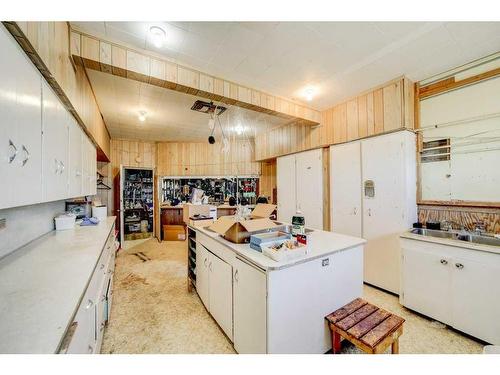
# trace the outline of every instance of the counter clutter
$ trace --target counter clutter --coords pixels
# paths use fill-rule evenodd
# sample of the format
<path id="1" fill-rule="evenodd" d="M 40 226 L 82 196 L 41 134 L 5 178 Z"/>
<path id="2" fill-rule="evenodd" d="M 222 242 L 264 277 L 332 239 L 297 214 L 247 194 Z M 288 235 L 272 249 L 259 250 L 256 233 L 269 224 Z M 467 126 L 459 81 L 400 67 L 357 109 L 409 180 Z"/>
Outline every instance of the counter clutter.
<path id="1" fill-rule="evenodd" d="M 52 231 L 0 260 L 0 309 L 2 316 L 0 323 L 0 353 L 55 353 L 59 352 L 78 353 L 98 352 L 102 335 L 101 325 L 106 323 L 110 301 L 110 294 L 114 264 L 114 229 L 115 217 L 109 217 L 98 225 L 82 227 L 77 226 L 73 229 L 61 231 Z"/>

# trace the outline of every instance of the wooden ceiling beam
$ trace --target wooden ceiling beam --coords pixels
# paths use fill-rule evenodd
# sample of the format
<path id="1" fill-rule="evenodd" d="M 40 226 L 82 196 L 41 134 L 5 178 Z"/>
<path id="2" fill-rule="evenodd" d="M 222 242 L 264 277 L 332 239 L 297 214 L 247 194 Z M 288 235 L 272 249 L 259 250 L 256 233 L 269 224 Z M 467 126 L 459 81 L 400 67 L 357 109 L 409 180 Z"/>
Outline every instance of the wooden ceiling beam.
<path id="1" fill-rule="evenodd" d="M 94 37 L 71 29 L 70 44 L 71 55 L 74 62 L 87 68 L 151 84 L 157 86 L 237 106 L 259 112 L 273 115 L 308 125 L 316 125 L 320 123 L 321 113 L 302 104 L 256 90 L 177 64 Z"/>

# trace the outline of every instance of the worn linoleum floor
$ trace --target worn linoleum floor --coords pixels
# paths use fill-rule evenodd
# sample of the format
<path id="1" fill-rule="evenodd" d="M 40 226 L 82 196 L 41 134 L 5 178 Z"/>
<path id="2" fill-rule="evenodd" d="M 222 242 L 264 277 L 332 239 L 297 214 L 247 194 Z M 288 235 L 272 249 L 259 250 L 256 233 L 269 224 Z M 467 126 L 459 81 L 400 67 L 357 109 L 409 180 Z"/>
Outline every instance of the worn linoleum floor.
<path id="1" fill-rule="evenodd" d="M 156 239 L 151 239 L 119 252 L 116 261 L 111 319 L 105 331 L 101 353 L 235 353 L 231 343 L 210 316 L 195 292 L 188 293 L 186 281 L 187 265 L 187 241 L 158 243 Z M 422 353 L 481 353 L 484 344 L 434 322 L 399 305 L 397 297 L 369 286 L 364 286 L 364 298 L 369 301 L 406 319 L 403 335 L 400 340 L 400 352 L 417 354 Z M 348 343 L 343 343 L 343 353 L 361 353 L 358 349 Z"/>

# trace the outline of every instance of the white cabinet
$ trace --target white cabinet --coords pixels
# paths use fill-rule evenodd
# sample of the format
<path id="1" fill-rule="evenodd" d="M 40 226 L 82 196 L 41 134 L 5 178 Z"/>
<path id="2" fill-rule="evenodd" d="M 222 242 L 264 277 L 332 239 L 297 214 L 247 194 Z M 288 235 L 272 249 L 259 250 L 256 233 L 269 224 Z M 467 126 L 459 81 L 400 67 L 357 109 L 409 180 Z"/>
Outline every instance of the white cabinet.
<path id="1" fill-rule="evenodd" d="M 228 337 L 232 340 L 233 335 L 232 331 L 233 317 L 232 308 L 233 310 L 232 291 L 232 269 L 231 265 L 225 262 L 211 252 L 203 245 L 197 241 L 196 252 L 196 290 L 206 308 L 211 314 Z"/>
<path id="2" fill-rule="evenodd" d="M 232 292 L 232 266 L 210 253 L 209 258 L 209 311 L 228 337 L 232 342 L 233 336 L 233 315 L 232 311 L 233 307 Z"/>
<path id="3" fill-rule="evenodd" d="M 82 168 L 83 182 L 83 195 L 96 195 L 97 185 L 96 186 L 97 159 L 96 148 L 88 138 L 84 136 L 83 139 L 82 149 L 83 151 Z"/>
<path id="4" fill-rule="evenodd" d="M 83 162 L 82 158 L 83 154 L 83 148 L 82 146 L 84 141 L 85 135 L 75 120 L 68 113 L 69 121 L 69 197 L 78 197 L 82 195 L 83 189 Z"/>
<path id="5" fill-rule="evenodd" d="M 73 327 L 73 333 L 70 327 L 63 343 L 66 347 L 61 348 L 61 353 L 76 354 L 86 354 L 99 353 L 101 347 L 103 335 L 106 324 L 109 319 L 109 311 L 111 304 L 110 300 L 114 266 L 115 258 L 114 254 L 115 250 L 114 245 L 114 226 L 105 245 L 94 272 L 72 323 Z"/>
<path id="6" fill-rule="evenodd" d="M 500 255 L 476 250 L 402 238 L 401 242 L 402 254 L 402 293 L 399 300 L 404 306 L 445 323 L 461 331 L 485 341 L 500 346 L 500 300 L 498 290 L 500 283 Z"/>
<path id="7" fill-rule="evenodd" d="M 360 189 L 361 185 L 361 151 L 360 142 L 351 142 L 330 148 L 330 166 L 331 222 L 331 231 L 358 237 L 362 237 L 362 212 L 361 193 Z"/>
<path id="8" fill-rule="evenodd" d="M 302 211 L 305 218 L 306 227 L 318 229 L 323 229 L 323 169 L 322 150 L 319 149 L 309 151 L 277 158 L 277 179 L 278 201 L 278 220 L 286 222 L 291 222 L 292 217 L 298 210 Z"/>
<path id="9" fill-rule="evenodd" d="M 38 203 L 41 199 L 41 96 L 40 92 L 41 76 L 6 29 L 1 25 L 0 34 L 0 47 L 2 51 L 0 63 L 0 172 L 3 181 L 0 185 L 0 209 L 17 206 Z"/>
<path id="10" fill-rule="evenodd" d="M 277 210 L 278 220 L 285 222 L 291 222 L 292 217 L 296 212 L 297 209 L 296 204 L 296 192 L 295 155 L 286 156 L 277 158 Z"/>
<path id="11" fill-rule="evenodd" d="M 42 129 L 43 133 L 42 140 L 42 193 L 44 201 L 53 201 L 67 198 L 69 193 L 69 147 L 69 127 L 67 113 L 65 109 L 55 94 L 44 80 L 42 83 Z"/>
<path id="12" fill-rule="evenodd" d="M 451 291 L 451 276 L 449 267 L 451 260 L 448 256 L 436 254 L 430 252 L 419 250 L 405 249 L 403 256 L 402 283 L 404 286 L 404 293 L 405 305 L 411 309 L 433 317 L 438 320 L 445 323 L 450 324 L 451 310 L 451 305 L 448 301 Z"/>
<path id="13" fill-rule="evenodd" d="M 365 247 L 364 268 L 364 281 L 395 293 L 400 293 L 400 252 L 398 235 L 412 226 L 417 219 L 416 204 L 416 144 L 415 135 L 408 131 L 400 131 L 342 145 L 331 146 L 330 181 L 332 212 L 332 231 L 344 234 L 360 236 L 368 240 Z"/>
<path id="14" fill-rule="evenodd" d="M 267 285 L 265 272 L 260 270 L 244 261 L 236 258 L 234 267 L 233 286 L 234 319 L 234 346 L 237 352 L 241 354 L 258 354 L 267 352 L 266 339 L 267 326 L 266 322 L 267 316 Z"/>
<path id="15" fill-rule="evenodd" d="M 461 257 L 454 257 L 450 265 L 452 273 L 452 296 L 453 326 L 459 330 L 493 344 L 500 345 L 500 294 L 497 289 L 500 285 L 500 259 L 495 262 L 478 261 Z"/>
<path id="16" fill-rule="evenodd" d="M 201 243 L 197 242 L 196 249 L 196 290 L 200 298 L 205 306 L 209 309 L 209 279 L 208 281 L 209 273 L 208 264 L 209 252 Z"/>

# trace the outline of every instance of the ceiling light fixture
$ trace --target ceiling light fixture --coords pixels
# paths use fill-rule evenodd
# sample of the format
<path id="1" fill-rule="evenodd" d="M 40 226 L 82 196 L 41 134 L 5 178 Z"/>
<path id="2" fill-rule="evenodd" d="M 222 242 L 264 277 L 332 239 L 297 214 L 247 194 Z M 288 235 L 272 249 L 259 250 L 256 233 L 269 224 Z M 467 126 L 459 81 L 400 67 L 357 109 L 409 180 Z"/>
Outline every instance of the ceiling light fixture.
<path id="1" fill-rule="evenodd" d="M 147 112 L 145 111 L 140 111 L 138 117 L 138 118 L 140 122 L 144 122 L 146 120 Z"/>
<path id="2" fill-rule="evenodd" d="M 165 31 L 161 28 L 157 26 L 152 26 L 150 29 L 150 34 L 151 40 L 153 44 L 156 48 L 161 48 L 166 39 L 166 35 Z"/>
<path id="3" fill-rule="evenodd" d="M 307 101 L 312 101 L 317 92 L 317 90 L 315 87 L 309 86 L 305 88 L 303 92 L 303 95 Z"/>
<path id="4" fill-rule="evenodd" d="M 241 135 L 243 133 L 244 129 L 241 124 L 238 124 L 234 129 L 235 132 L 239 135 Z"/>

